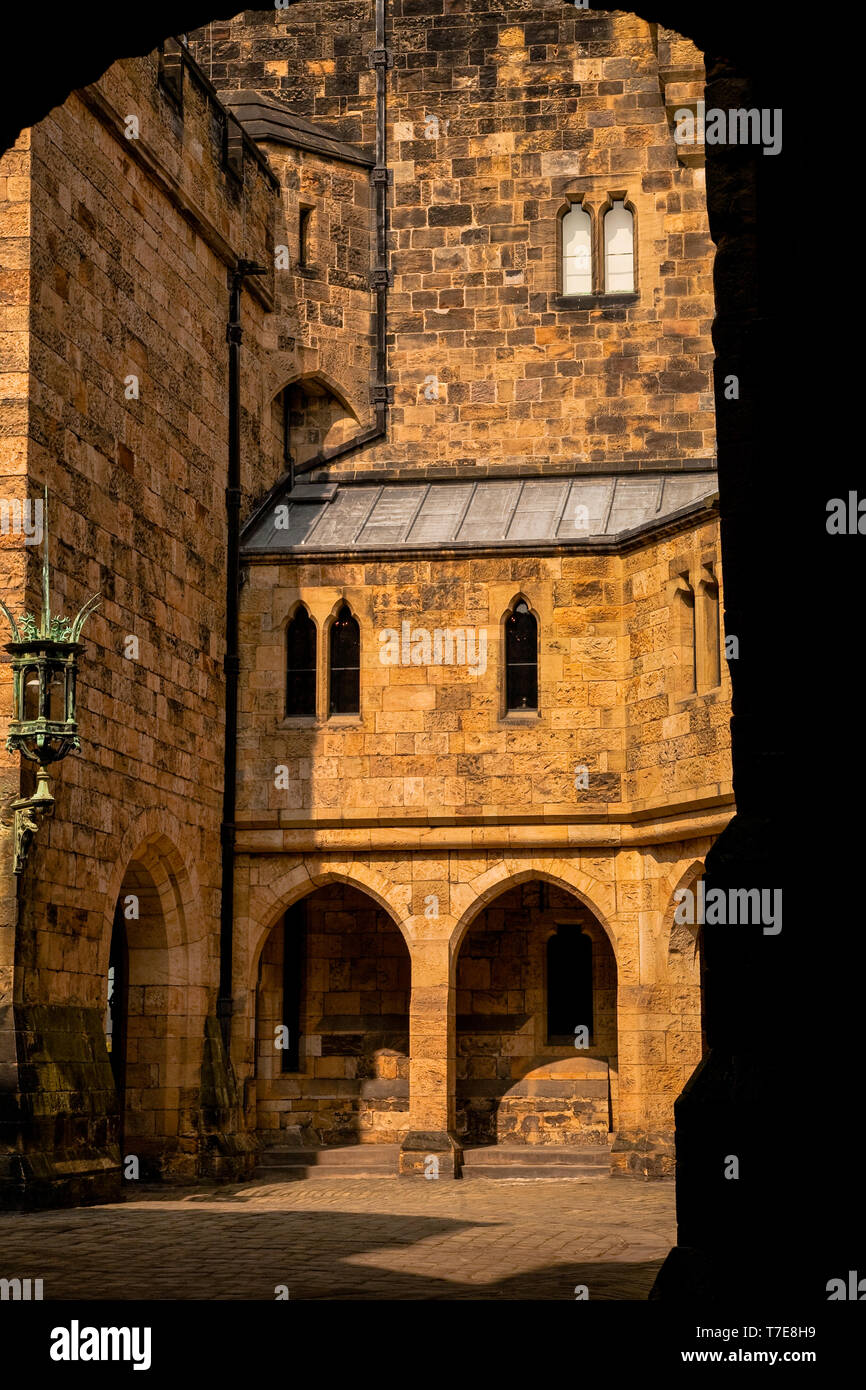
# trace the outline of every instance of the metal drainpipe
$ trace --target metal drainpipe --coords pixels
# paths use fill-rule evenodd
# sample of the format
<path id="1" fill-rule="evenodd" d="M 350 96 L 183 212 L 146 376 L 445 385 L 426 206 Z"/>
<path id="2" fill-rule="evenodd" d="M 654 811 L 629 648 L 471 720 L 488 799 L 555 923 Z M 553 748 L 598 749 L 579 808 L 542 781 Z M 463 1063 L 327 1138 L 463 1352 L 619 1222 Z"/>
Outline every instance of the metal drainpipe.
<path id="1" fill-rule="evenodd" d="M 376 196 L 376 263 L 370 280 L 376 293 L 376 381 L 373 387 L 372 402 L 375 408 L 377 430 L 384 434 L 386 426 L 386 415 L 392 392 L 387 383 L 387 296 L 392 277 L 388 264 L 387 237 L 387 193 L 389 181 L 387 162 L 387 72 L 394 62 L 386 45 L 385 26 L 385 0 L 375 0 L 376 46 L 371 61 L 377 75 L 376 116 L 376 164 L 371 173 Z"/>
<path id="2" fill-rule="evenodd" d="M 375 49 L 369 56 L 369 63 L 377 72 L 375 166 L 371 171 L 376 203 L 376 263 L 371 272 L 370 284 L 376 295 L 376 357 L 375 380 L 371 390 L 371 402 L 374 408 L 375 425 L 334 449 L 321 452 L 301 465 L 290 462 L 288 471 L 291 487 L 296 477 L 310 472 L 357 449 L 383 439 L 387 429 L 387 408 L 393 397 L 393 388 L 388 385 L 387 328 L 387 299 L 393 276 L 388 266 L 387 229 L 387 194 L 390 178 L 387 162 L 387 72 L 393 65 L 392 55 L 386 45 L 385 16 L 385 0 L 375 0 Z M 277 489 L 273 489 L 264 500 L 257 513 L 269 505 Z"/>
<path id="3" fill-rule="evenodd" d="M 266 273 L 265 267 L 240 258 L 230 276 L 230 302 L 226 336 L 229 347 L 229 404 L 228 469 L 226 495 L 227 535 L 226 583 L 226 650 L 224 660 L 225 685 L 224 787 L 221 833 L 220 967 L 217 1012 L 227 1059 L 230 1055 L 232 1000 L 235 832 L 239 667 L 239 604 L 241 479 L 240 412 L 241 292 L 244 279 L 250 275 Z"/>

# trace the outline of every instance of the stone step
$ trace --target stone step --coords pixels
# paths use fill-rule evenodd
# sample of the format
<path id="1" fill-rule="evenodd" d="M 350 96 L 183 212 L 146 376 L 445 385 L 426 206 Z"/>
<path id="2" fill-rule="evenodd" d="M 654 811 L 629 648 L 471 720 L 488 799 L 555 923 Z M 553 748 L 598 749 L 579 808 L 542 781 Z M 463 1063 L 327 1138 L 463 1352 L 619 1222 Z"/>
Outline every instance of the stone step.
<path id="1" fill-rule="evenodd" d="M 526 1179 L 547 1178 L 568 1179 L 607 1178 L 611 1172 L 608 1146 L 581 1147 L 542 1145 L 493 1145 L 466 1147 L 463 1152 L 462 1178 Z M 396 1177 L 398 1173 L 399 1147 L 395 1144 L 350 1146 L 337 1148 L 271 1148 L 263 1150 L 254 1177 L 275 1181 L 322 1180 L 379 1177 Z"/>
<path id="2" fill-rule="evenodd" d="M 595 1167 L 582 1168 L 576 1164 L 558 1165 L 553 1164 L 541 1165 L 516 1163 L 511 1165 L 485 1165 L 479 1164 L 463 1169 L 462 1180 L 475 1181 L 482 1178 L 504 1181 L 527 1180 L 552 1180 L 607 1181 L 611 1177 L 608 1170 Z"/>
<path id="3" fill-rule="evenodd" d="M 537 1179 L 607 1179 L 610 1174 L 610 1156 L 606 1146 L 579 1147 L 553 1146 L 505 1146 L 472 1147 L 464 1149 L 462 1175 L 464 1180 L 482 1178 L 502 1180 Z"/>
<path id="4" fill-rule="evenodd" d="M 396 1176 L 398 1168 L 399 1146 L 393 1144 L 383 1145 L 361 1145 L 336 1148 L 270 1148 L 262 1151 L 259 1163 L 255 1170 L 256 1177 L 278 1180 L 295 1180 L 311 1178 L 332 1179 L 338 1178 Z"/>
<path id="5" fill-rule="evenodd" d="M 526 1145 L 491 1145 L 487 1146 L 466 1146 L 463 1151 L 464 1166 L 517 1163 L 551 1164 L 607 1167 L 609 1163 L 609 1151 L 606 1145 L 582 1146 Z"/>

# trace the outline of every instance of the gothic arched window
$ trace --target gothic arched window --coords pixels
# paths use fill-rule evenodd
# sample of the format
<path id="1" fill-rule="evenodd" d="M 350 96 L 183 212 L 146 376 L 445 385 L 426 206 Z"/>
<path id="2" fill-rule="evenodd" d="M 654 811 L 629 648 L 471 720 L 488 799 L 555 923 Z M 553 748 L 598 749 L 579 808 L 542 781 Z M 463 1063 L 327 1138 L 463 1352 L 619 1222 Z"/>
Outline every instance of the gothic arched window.
<path id="1" fill-rule="evenodd" d="M 514 606 L 505 623 L 506 711 L 533 711 L 538 709 L 538 676 L 537 623 L 526 602 L 521 599 Z"/>
<path id="2" fill-rule="evenodd" d="M 316 717 L 316 660 L 317 638 L 315 625 L 305 607 L 300 606 L 287 627 L 286 643 L 287 659 L 286 712 L 287 717 Z"/>
<path id="3" fill-rule="evenodd" d="M 360 713 L 360 628 L 348 605 L 344 603 L 336 615 L 330 630 L 329 713 L 333 715 Z"/>
<path id="4" fill-rule="evenodd" d="M 562 265 L 561 278 L 563 295 L 587 295 L 593 293 L 592 238 L 592 221 L 589 213 L 580 204 L 572 204 L 569 211 L 563 215 L 561 226 Z"/>

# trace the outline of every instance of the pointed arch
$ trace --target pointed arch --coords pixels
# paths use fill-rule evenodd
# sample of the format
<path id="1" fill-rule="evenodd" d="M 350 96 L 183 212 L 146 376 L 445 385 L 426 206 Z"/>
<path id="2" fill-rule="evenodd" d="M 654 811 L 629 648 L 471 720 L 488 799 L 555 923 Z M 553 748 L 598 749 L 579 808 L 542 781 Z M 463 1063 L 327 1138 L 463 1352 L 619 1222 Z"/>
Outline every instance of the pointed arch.
<path id="1" fill-rule="evenodd" d="M 343 387 L 324 372 L 316 369 L 312 372 L 293 372 L 274 395 L 271 402 L 272 427 L 282 442 L 283 463 L 297 466 L 332 448 L 337 447 L 358 432 L 360 414 L 352 405 Z"/>
<path id="2" fill-rule="evenodd" d="M 287 718 L 315 719 L 317 714 L 317 671 L 318 631 L 316 623 L 307 606 L 301 599 L 292 606 L 287 619 L 285 629 L 286 680 L 285 693 L 285 714 Z"/>
<path id="3" fill-rule="evenodd" d="M 142 1161 L 142 1177 L 194 1177 L 196 1110 L 190 1100 L 200 1089 L 208 1004 L 209 970 L 212 966 L 196 874 L 170 833 L 173 829 L 180 839 L 183 832 L 170 816 L 152 809 L 137 819 L 124 836 L 109 880 L 97 966 L 103 982 L 106 1042 L 109 1048 L 117 1095 L 115 1120 L 119 1142 Z"/>
<path id="4" fill-rule="evenodd" d="M 696 895 L 697 885 L 702 880 L 705 870 L 703 862 L 695 859 L 680 876 L 672 892 L 665 921 L 670 923 L 666 941 L 667 959 L 666 963 L 668 980 L 674 985 L 687 987 L 687 991 L 695 991 L 692 1011 L 700 1025 L 700 1055 L 706 1054 L 707 1046 L 706 1023 L 706 960 L 703 927 L 694 912 L 692 922 L 677 922 L 676 911 L 680 901 L 679 895 L 684 889 Z"/>
<path id="5" fill-rule="evenodd" d="M 539 708 L 539 637 L 540 627 L 538 618 L 527 598 L 518 593 L 509 605 L 502 620 L 503 638 L 504 714 L 519 712 L 536 713 Z"/>
<path id="6" fill-rule="evenodd" d="M 327 687 L 328 717 L 344 715 L 359 716 L 361 711 L 361 685 L 360 678 L 361 656 L 361 635 L 360 624 L 347 600 L 343 599 L 337 607 L 328 625 L 328 674 Z"/>
<path id="7" fill-rule="evenodd" d="M 668 956 L 675 954 L 688 955 L 690 950 L 693 956 L 697 951 L 698 923 L 680 923 L 675 920 L 676 910 L 680 902 L 678 895 L 684 890 L 694 893 L 698 882 L 704 875 L 705 870 L 703 861 L 695 858 L 686 869 L 682 871 L 670 891 L 670 896 L 665 908 L 664 921 L 669 924 L 666 944 Z"/>
<path id="8" fill-rule="evenodd" d="M 123 834 L 103 887 L 103 918 L 97 965 L 99 974 L 106 974 L 116 905 L 125 878 L 133 862 L 143 865 L 154 880 L 165 922 L 165 944 L 167 948 L 183 945 L 199 947 L 206 939 L 206 926 L 202 910 L 202 892 L 194 855 L 181 849 L 188 832 L 169 812 L 152 807 L 139 815 Z M 206 984 L 203 969 L 197 983 Z"/>
<path id="9" fill-rule="evenodd" d="M 413 944 L 407 918 L 393 901 L 393 885 L 386 877 L 370 866 L 359 861 L 342 867 L 326 866 L 323 860 L 303 859 L 271 881 L 260 885 L 251 897 L 248 909 L 249 951 L 242 988 L 254 988 L 261 952 L 270 932 L 289 908 L 321 887 L 330 883 L 341 883 L 365 893 L 390 917 L 400 932 L 409 949 Z"/>
<path id="10" fill-rule="evenodd" d="M 290 372 L 278 380 L 271 390 L 270 397 L 272 402 L 277 401 L 284 391 L 294 385 L 307 383 L 312 387 L 320 388 L 329 394 L 348 413 L 352 415 L 356 422 L 360 419 L 360 412 L 353 403 L 348 392 L 344 386 L 324 370 L 317 368 L 311 371 L 302 368 Z"/>
<path id="11" fill-rule="evenodd" d="M 571 894 L 591 912 L 608 937 L 618 968 L 617 937 L 611 918 L 615 905 L 612 885 L 610 906 L 607 910 L 599 904 L 604 886 L 584 873 L 574 864 L 568 861 L 546 859 L 540 863 L 531 862 L 518 868 L 513 863 L 503 860 L 494 865 L 467 887 L 476 895 L 457 920 L 450 937 L 450 949 L 452 973 L 463 939 L 476 917 L 496 898 L 513 887 L 535 879 L 552 884 Z"/>

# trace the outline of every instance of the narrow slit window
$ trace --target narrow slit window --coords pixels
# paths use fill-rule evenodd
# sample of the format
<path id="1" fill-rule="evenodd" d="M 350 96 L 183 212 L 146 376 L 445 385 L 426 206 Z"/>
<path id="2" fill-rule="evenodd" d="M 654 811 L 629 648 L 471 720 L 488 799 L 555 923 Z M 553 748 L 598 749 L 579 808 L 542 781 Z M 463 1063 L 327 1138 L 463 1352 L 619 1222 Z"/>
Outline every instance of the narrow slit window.
<path id="1" fill-rule="evenodd" d="M 573 204 L 568 212 L 562 217 L 562 294 L 567 295 L 587 295 L 592 293 L 592 225 L 590 215 L 580 204 Z"/>
<path id="2" fill-rule="evenodd" d="M 301 206 L 299 210 L 299 264 L 303 267 L 309 267 L 312 263 L 312 220 L 314 208 Z"/>
<path id="3" fill-rule="evenodd" d="M 577 1027 L 586 1027 L 591 1041 L 593 1032 L 592 941 L 575 925 L 559 925 L 547 944 L 547 1042 L 573 1041 Z"/>
<path id="4" fill-rule="evenodd" d="M 329 715 L 360 714 L 360 629 L 348 606 L 343 603 L 330 629 L 330 685 Z"/>
<path id="5" fill-rule="evenodd" d="M 700 608 L 700 626 L 699 639 L 696 643 L 698 687 L 702 690 L 712 690 L 719 686 L 721 679 L 720 621 L 719 587 L 711 568 L 707 567 L 699 586 Z"/>
<path id="6" fill-rule="evenodd" d="M 615 201 L 604 217 L 605 293 L 634 293 L 634 220 L 632 212 L 626 207 L 624 201 Z"/>
<path id="7" fill-rule="evenodd" d="M 304 997 L 306 956 L 306 908 L 304 902 L 298 902 L 286 913 L 283 926 L 283 1014 L 281 1021 L 287 1031 L 287 1044 L 281 1052 L 280 1067 L 282 1073 L 298 1072 L 302 1069 L 301 1048 L 301 1036 L 303 1024 L 302 1006 Z"/>
<path id="8" fill-rule="evenodd" d="M 105 1029 L 106 1043 L 115 1084 L 119 1094 L 123 1093 L 125 1062 L 129 971 L 128 966 L 128 947 L 122 903 L 116 905 L 110 948 L 106 1001 Z"/>
<path id="9" fill-rule="evenodd" d="M 316 654 L 317 638 L 315 625 L 306 608 L 300 607 L 287 627 L 287 662 L 286 717 L 316 717 Z"/>
<path id="10" fill-rule="evenodd" d="M 678 576 L 674 600 L 675 607 L 676 659 L 679 669 L 678 685 L 680 697 L 696 694 L 697 688 L 697 643 L 696 620 L 697 612 L 696 595 L 686 572 Z"/>
<path id="11" fill-rule="evenodd" d="M 538 709 L 538 675 L 537 624 L 525 600 L 518 600 L 505 623 L 506 699 L 506 711 L 534 711 Z"/>

